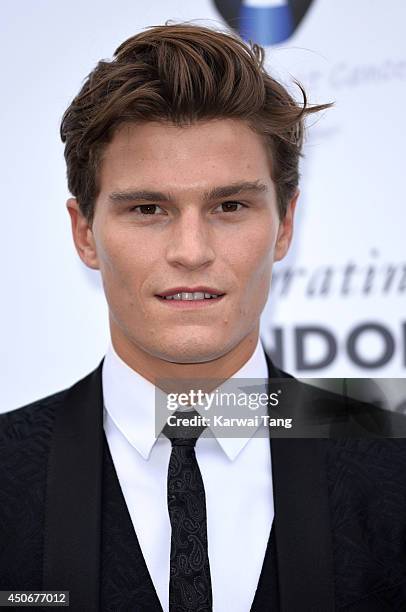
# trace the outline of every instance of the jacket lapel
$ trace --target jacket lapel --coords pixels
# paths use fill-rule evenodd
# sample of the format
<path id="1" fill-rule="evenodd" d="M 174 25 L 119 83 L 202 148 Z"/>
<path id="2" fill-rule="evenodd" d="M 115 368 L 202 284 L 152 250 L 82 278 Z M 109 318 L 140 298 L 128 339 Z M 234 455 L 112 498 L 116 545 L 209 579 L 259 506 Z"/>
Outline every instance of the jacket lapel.
<path id="1" fill-rule="evenodd" d="M 328 494 L 323 451 L 323 439 L 271 438 L 271 449 L 275 516 L 274 522 L 276 551 L 281 612 L 291 612 L 295 610 L 308 611 L 321 610 L 329 612 L 334 610 L 334 581 L 331 530 L 328 503 Z M 274 367 L 267 355 L 269 378 L 284 378 L 289 376 Z"/>
<path id="2" fill-rule="evenodd" d="M 103 426 L 102 361 L 96 370 L 68 390 L 63 401 L 56 410 L 54 429 L 48 469 L 45 520 L 43 575 L 43 590 L 69 590 L 71 608 L 97 612 L 109 601 L 114 606 L 120 600 L 123 606 L 130 605 L 131 609 L 159 612 L 162 608 L 150 576 L 129 515 L 114 467 Z M 100 577 L 104 583 L 100 589 Z"/>
<path id="3" fill-rule="evenodd" d="M 45 513 L 44 557 L 43 568 L 43 588 L 47 590 L 70 590 L 70 605 L 75 609 L 99 611 L 99 579 L 101 524 L 101 487 L 103 439 L 103 409 L 101 374 L 102 361 L 97 369 L 68 390 L 62 403 L 57 407 L 47 477 L 47 495 Z"/>

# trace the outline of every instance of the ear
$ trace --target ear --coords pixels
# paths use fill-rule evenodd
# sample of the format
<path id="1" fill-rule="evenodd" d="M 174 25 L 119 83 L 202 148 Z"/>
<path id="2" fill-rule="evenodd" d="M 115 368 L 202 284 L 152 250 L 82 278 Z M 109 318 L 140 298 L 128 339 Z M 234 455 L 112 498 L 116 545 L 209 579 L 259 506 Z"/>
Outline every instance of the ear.
<path id="1" fill-rule="evenodd" d="M 71 219 L 72 236 L 79 256 L 85 265 L 93 269 L 99 269 L 99 264 L 95 244 L 93 233 L 88 221 L 81 211 L 78 203 L 75 198 L 69 198 L 66 203 L 67 208 Z"/>
<path id="2" fill-rule="evenodd" d="M 293 197 L 288 204 L 285 216 L 280 223 L 275 248 L 275 252 L 274 261 L 279 261 L 284 258 L 288 251 L 293 235 L 293 227 L 294 215 L 298 198 L 300 193 L 301 192 L 297 189 Z"/>

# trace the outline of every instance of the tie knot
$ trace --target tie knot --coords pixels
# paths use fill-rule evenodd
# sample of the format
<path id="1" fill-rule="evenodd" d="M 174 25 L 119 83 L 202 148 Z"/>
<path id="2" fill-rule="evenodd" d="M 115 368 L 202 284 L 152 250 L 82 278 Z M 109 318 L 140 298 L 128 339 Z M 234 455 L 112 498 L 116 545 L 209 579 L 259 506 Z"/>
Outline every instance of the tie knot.
<path id="1" fill-rule="evenodd" d="M 188 411 L 176 411 L 172 416 L 171 414 L 170 422 L 167 422 L 161 433 L 171 441 L 172 446 L 184 446 L 192 448 L 194 447 L 198 439 L 207 426 L 204 422 L 204 416 L 202 418 L 196 410 L 192 410 Z"/>

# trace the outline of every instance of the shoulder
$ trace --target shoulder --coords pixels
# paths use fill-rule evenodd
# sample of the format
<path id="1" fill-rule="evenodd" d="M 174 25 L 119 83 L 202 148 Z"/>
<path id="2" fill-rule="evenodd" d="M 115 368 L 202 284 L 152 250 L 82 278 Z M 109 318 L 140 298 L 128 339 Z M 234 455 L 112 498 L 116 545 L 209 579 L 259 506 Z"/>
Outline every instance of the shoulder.
<path id="1" fill-rule="evenodd" d="M 381 441 L 382 446 L 402 454 L 406 452 L 406 413 L 400 410 L 388 399 L 376 380 L 372 379 L 327 378 L 313 379 L 299 379 L 271 364 L 272 372 L 269 379 L 270 384 L 274 383 L 283 390 L 284 406 L 289 408 L 299 427 L 300 437 L 308 437 L 311 430 L 313 434 L 309 437 L 338 439 L 348 438 L 348 444 L 357 439 L 369 442 L 375 439 Z M 380 445 L 367 445 L 372 455 L 376 452 Z"/>
<path id="2" fill-rule="evenodd" d="M 49 434 L 51 430 L 55 411 L 59 405 L 63 402 L 69 389 L 68 388 L 40 399 L 18 408 L 11 411 L 0 414 L 0 450 L 4 445 L 13 444 L 17 444 L 34 436 Z"/>
<path id="3" fill-rule="evenodd" d="M 23 445 L 28 449 L 34 440 L 41 446 L 41 441 L 44 442 L 51 437 L 55 416 L 58 410 L 64 406 L 74 404 L 82 397 L 93 394 L 96 386 L 101 387 L 101 378 L 102 360 L 97 368 L 69 387 L 39 399 L 16 409 L 0 414 L 0 458 L 12 448 Z"/>

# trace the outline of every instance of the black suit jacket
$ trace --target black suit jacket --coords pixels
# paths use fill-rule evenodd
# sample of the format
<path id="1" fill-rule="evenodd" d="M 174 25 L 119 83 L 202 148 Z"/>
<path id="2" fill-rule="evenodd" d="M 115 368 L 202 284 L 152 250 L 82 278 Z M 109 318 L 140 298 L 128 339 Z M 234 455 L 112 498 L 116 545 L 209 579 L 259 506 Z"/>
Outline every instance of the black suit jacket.
<path id="1" fill-rule="evenodd" d="M 157 612 L 161 609 L 127 511 L 104 434 L 101 363 L 96 370 L 70 388 L 17 410 L 0 415 L 0 589 L 39 590 L 70 590 L 71 610 L 87 612 L 94 610 Z M 360 439 L 360 429 L 348 426 L 348 400 L 296 382 L 290 404 L 298 405 L 298 399 L 319 417 L 325 412 L 334 414 L 339 434 L 336 439 L 292 438 L 274 437 L 271 442 L 275 516 L 264 564 L 251 612 L 330 612 L 337 610 L 352 612 L 406 611 L 406 443 L 404 439 L 385 439 L 369 422 L 370 438 Z M 267 359 L 271 378 L 289 376 L 276 369 Z"/>

